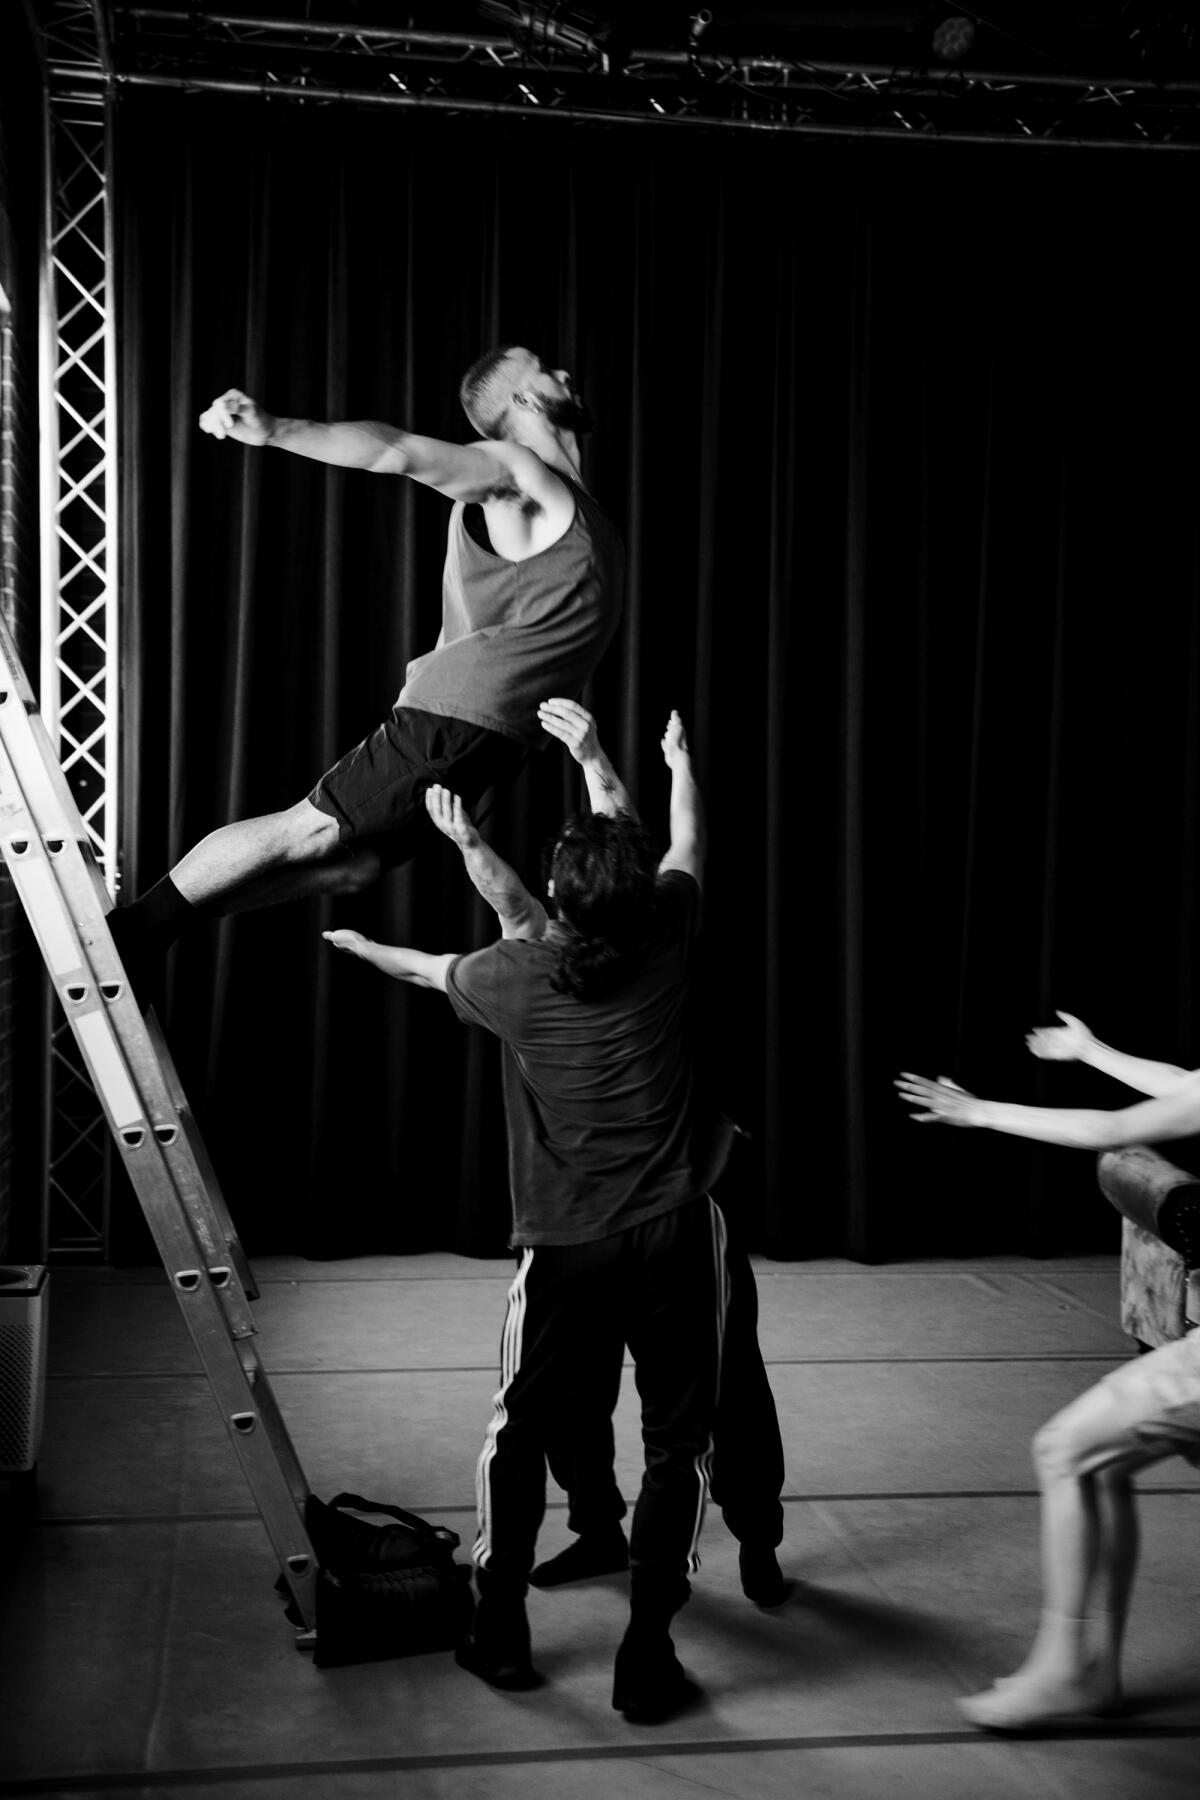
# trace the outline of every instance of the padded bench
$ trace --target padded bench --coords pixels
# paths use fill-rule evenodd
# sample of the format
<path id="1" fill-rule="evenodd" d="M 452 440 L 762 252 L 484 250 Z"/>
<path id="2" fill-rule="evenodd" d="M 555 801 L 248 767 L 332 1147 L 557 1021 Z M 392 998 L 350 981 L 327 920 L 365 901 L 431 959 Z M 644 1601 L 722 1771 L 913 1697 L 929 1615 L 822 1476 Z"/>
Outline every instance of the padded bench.
<path id="1" fill-rule="evenodd" d="M 1172 1164 L 1156 1150 L 1144 1145 L 1103 1153 L 1098 1160 L 1099 1185 L 1108 1200 L 1123 1216 L 1120 1298 L 1122 1328 L 1144 1348 L 1154 1348 L 1177 1339 L 1200 1324 L 1200 1178 Z"/>

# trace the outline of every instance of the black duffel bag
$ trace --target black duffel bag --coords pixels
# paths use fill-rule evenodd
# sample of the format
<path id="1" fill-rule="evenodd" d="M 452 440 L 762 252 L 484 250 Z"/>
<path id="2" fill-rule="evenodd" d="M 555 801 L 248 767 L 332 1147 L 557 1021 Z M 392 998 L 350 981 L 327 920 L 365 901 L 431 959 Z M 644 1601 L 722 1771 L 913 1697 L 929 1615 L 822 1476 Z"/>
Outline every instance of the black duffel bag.
<path id="1" fill-rule="evenodd" d="M 454 1562 L 459 1535 L 395 1506 L 343 1492 L 326 1504 L 310 1494 L 305 1502 L 305 1523 L 317 1560 L 315 1664 L 321 1668 L 452 1648 L 469 1628 L 474 1608 L 469 1567 Z M 383 1515 L 389 1523 L 374 1522 L 363 1514 Z"/>

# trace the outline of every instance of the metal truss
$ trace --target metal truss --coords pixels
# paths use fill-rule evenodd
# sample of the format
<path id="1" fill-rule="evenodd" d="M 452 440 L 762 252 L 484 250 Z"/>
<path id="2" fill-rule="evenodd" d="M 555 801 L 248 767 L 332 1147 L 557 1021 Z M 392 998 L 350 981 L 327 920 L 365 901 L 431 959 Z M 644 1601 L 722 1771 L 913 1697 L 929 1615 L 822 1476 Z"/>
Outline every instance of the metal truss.
<path id="1" fill-rule="evenodd" d="M 683 47 L 617 47 L 560 22 L 563 8 L 497 5 L 482 9 L 509 22 L 507 32 L 471 33 L 293 18 L 114 0 L 113 79 L 120 84 L 178 87 L 341 103 L 677 127 L 688 126 L 833 137 L 1200 150 L 1200 82 L 1114 73 L 1106 77 L 1052 68 L 1050 73 L 975 69 L 932 56 L 907 66 L 762 55 L 708 53 L 702 35 Z"/>
<path id="2" fill-rule="evenodd" d="M 111 109 L 105 20 L 99 7 L 85 0 L 43 0 L 39 15 L 48 78 L 46 116 L 48 185 L 42 279 L 42 609 L 40 707 L 110 891 L 115 890 L 118 848 L 118 629 L 116 535 L 115 345 L 109 175 Z M 108 1237 L 108 1132 L 70 1028 L 55 1006 L 50 1023 L 49 1256 L 64 1259 L 104 1257 Z"/>

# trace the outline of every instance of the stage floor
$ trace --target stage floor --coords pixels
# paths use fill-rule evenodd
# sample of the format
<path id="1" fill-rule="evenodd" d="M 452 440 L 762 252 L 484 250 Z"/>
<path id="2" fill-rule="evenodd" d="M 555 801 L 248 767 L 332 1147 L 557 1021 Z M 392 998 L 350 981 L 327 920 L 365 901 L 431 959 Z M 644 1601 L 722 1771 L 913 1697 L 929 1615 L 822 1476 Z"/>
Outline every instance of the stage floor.
<path id="1" fill-rule="evenodd" d="M 54 1271 L 50 1303 L 50 1367 L 36 1519 L 20 1533 L 7 1514 L 0 1672 L 0 1794 L 158 1796 L 170 1789 L 220 1800 L 619 1800 L 739 1799 L 874 1800 L 912 1792 L 925 1800 L 1146 1800 L 1197 1793 L 1200 1731 L 1200 1475 L 1176 1459 L 1141 1482 L 1144 1549 L 1127 1651 L 1127 1688 L 1138 1709 L 1121 1725 L 1057 1740 L 991 1740 L 964 1726 L 953 1700 L 1013 1667 L 1026 1649 L 1037 1610 L 1037 1506 L 1027 1447 L 1035 1426 L 1129 1352 L 1117 1322 L 1116 1258 L 1088 1257 L 1039 1264 L 1015 1258 L 865 1268 L 845 1262 L 757 1264 L 762 1342 L 778 1401 L 788 1461 L 783 1565 L 797 1589 L 783 1608 L 759 1612 L 739 1592 L 734 1544 L 711 1509 L 693 1599 L 674 1632 L 680 1656 L 704 1690 L 703 1703 L 662 1727 L 632 1727 L 610 1709 L 611 1661 L 624 1622 L 625 1577 L 530 1596 L 535 1657 L 549 1684 L 535 1693 L 505 1697 L 458 1670 L 449 1653 L 322 1671 L 297 1650 L 275 1594 L 273 1556 L 162 1271 Z M 496 1382 L 499 1332 L 511 1264 L 439 1255 L 314 1264 L 283 1257 L 258 1262 L 260 1349 L 314 1491 L 348 1489 L 407 1506 L 472 1538 L 474 1467 Z M 640 1451 L 633 1384 L 627 1376 L 618 1417 L 618 1473 L 632 1498 Z M 551 1553 L 568 1539 L 562 1495 L 553 1487 L 541 1547 Z"/>

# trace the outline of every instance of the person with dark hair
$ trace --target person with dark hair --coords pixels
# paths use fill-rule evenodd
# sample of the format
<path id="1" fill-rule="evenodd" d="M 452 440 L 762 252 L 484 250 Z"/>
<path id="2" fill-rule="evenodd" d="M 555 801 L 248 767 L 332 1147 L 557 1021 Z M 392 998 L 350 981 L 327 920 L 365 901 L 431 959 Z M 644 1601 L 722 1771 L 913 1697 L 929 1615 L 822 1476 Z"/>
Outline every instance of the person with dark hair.
<path id="1" fill-rule="evenodd" d="M 739 1573 L 745 1595 L 760 1607 L 780 1606 L 792 1591 L 775 1554 L 783 1536 L 782 1490 L 786 1469 L 777 1410 L 757 1338 L 758 1296 L 753 1269 L 735 1222 L 726 1213 L 729 1289 L 719 1397 L 709 1491 L 739 1545 Z M 546 1589 L 626 1569 L 629 1546 L 621 1523 L 628 1509 L 615 1477 L 615 1446 L 612 1419 L 621 1384 L 624 1345 L 609 1346 L 607 1364 L 598 1345 L 594 1368 L 595 1415 L 587 1418 L 577 1407 L 559 1421 L 546 1447 L 550 1473 L 568 1495 L 568 1524 L 575 1541 L 531 1571 L 530 1584 Z M 593 814 L 635 816 L 628 793 L 599 742 L 594 717 L 576 701 L 553 698 L 539 710 L 543 725 L 564 744 L 583 772 Z M 730 1123 L 714 1113 L 714 1129 L 726 1134 L 726 1155 Z"/>
<path id="2" fill-rule="evenodd" d="M 524 1599 L 544 1509 L 546 1444 L 564 1416 L 603 1417 L 597 1369 L 605 1382 L 623 1343 L 633 1353 L 647 1460 L 630 1532 L 630 1616 L 614 1666 L 613 1705 L 628 1718 L 649 1723 L 671 1717 L 697 1692 L 676 1658 L 670 1622 L 688 1598 L 705 1504 L 720 1372 L 728 1278 L 723 1217 L 708 1194 L 729 1145 L 696 1089 L 687 1024 L 688 981 L 699 919 L 704 840 L 701 805 L 681 720 L 672 714 L 661 744 L 671 777 L 670 848 L 660 862 L 642 825 L 630 815 L 575 817 L 562 826 L 550 859 L 551 919 L 479 836 L 458 798 L 434 787 L 425 802 L 434 821 L 460 844 L 469 873 L 501 917 L 502 937 L 474 955 L 437 955 L 375 943 L 350 930 L 325 933 L 335 948 L 359 956 L 390 976 L 444 992 L 460 1017 L 494 1032 L 502 1040 L 515 1246 L 521 1253 L 502 1336 L 501 1381 L 477 1474 L 479 1533 L 474 1547 L 479 1603 L 472 1631 L 456 1653 L 462 1666 L 502 1690 L 537 1686 Z"/>
<path id="3" fill-rule="evenodd" d="M 1050 1419 L 1034 1436 L 1033 1453 L 1041 1496 L 1042 1605 L 1034 1642 L 1020 1668 L 957 1704 L 969 1722 L 990 1731 L 1024 1733 L 1076 1728 L 1122 1711 L 1121 1659 L 1137 1563 L 1139 1536 L 1133 1475 L 1175 1454 L 1200 1467 L 1200 1330 L 1119 1365 Z M 1101 1151 L 1135 1145 L 1150 1145 L 1200 1136 L 1200 1071 L 1127 1055 L 1098 1042 L 1081 1020 L 1059 1012 L 1060 1025 L 1035 1029 L 1026 1040 L 1032 1052 L 1043 1059 L 1087 1062 L 1150 1098 L 1111 1110 L 1042 1107 L 980 1099 L 949 1080 L 902 1073 L 895 1085 L 917 1122 L 988 1129 L 1041 1142 Z"/>
<path id="4" fill-rule="evenodd" d="M 470 805 L 493 787 L 513 781 L 533 750 L 547 746 L 536 705 L 548 693 L 579 694 L 615 632 L 622 606 L 623 552 L 617 533 L 581 482 L 579 438 L 592 421 L 569 376 L 520 346 L 505 345 L 480 358 L 465 375 L 459 397 L 481 440 L 457 445 L 371 421 L 328 423 L 273 416 L 240 390 L 224 392 L 200 418 L 205 433 L 253 447 L 278 448 L 337 467 L 408 477 L 453 500 L 444 573 L 442 628 L 435 648 L 409 662 L 404 686 L 386 721 L 326 773 L 305 799 L 282 811 L 225 825 L 191 848 L 158 884 L 109 918 L 134 986 L 145 987 L 159 956 L 195 919 L 316 892 L 353 892 L 413 855 L 429 831 L 422 796 L 432 783 L 451 783 Z"/>

